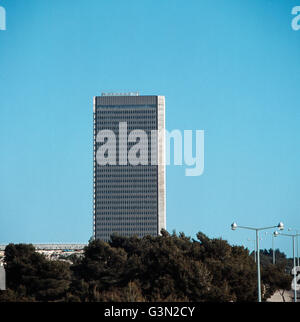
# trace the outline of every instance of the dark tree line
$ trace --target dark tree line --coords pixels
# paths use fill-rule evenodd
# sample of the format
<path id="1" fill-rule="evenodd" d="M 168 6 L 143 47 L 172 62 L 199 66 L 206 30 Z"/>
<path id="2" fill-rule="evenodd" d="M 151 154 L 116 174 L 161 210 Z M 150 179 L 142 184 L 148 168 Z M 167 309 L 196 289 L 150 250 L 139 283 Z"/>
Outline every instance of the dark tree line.
<path id="1" fill-rule="evenodd" d="M 229 245 L 227 241 L 220 239 L 211 239 L 202 233 L 198 233 L 196 240 L 186 236 L 182 233 L 178 235 L 162 231 L 162 236 L 154 237 L 148 236 L 143 238 L 112 236 L 110 242 L 106 243 L 99 240 L 91 241 L 84 251 L 84 257 L 75 259 L 71 266 L 68 262 L 47 260 L 43 255 L 36 253 L 32 245 L 8 245 L 5 250 L 5 263 L 8 290 L 0 292 L 0 301 L 56 301 L 79 302 L 108 301 L 167 301 L 226 302 L 231 301 L 248 302 L 257 300 L 257 280 L 255 263 L 248 250 L 243 247 Z M 263 300 L 271 296 L 277 289 L 290 289 L 291 277 L 285 273 L 285 265 L 272 265 L 268 263 L 263 266 L 262 276 L 264 288 Z"/>

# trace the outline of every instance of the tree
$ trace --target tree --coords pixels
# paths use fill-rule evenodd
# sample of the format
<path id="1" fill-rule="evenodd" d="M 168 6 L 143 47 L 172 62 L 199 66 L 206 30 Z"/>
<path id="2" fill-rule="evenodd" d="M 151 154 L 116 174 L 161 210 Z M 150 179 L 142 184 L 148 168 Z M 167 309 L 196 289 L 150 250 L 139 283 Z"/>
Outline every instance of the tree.
<path id="1" fill-rule="evenodd" d="M 57 261 L 48 261 L 42 254 L 36 253 L 33 245 L 17 244 L 19 245 L 9 244 L 5 250 L 5 265 L 7 280 L 7 287 L 15 292 L 17 298 L 28 297 L 37 301 L 56 301 L 63 300 L 67 290 L 71 281 L 71 274 L 68 263 Z"/>
<path id="2" fill-rule="evenodd" d="M 186 236 L 183 232 L 170 234 L 163 229 L 160 236 L 146 236 L 142 238 L 135 236 L 129 238 L 113 235 L 109 243 L 98 240 L 91 240 L 84 250 L 83 256 L 74 257 L 73 264 L 63 261 L 52 261 L 37 253 L 32 245 L 12 244 L 8 245 L 5 250 L 5 263 L 8 291 L 0 293 L 0 301 L 57 301 L 80 302 L 116 301 L 162 301 L 227 302 L 231 301 L 244 302 L 252 302 L 257 300 L 257 283 L 256 266 L 248 250 L 243 247 L 229 245 L 227 241 L 217 238 L 211 239 L 199 231 L 196 240 Z M 290 288 L 291 277 L 285 273 L 287 260 L 284 253 L 278 253 L 278 265 L 270 265 L 271 252 L 266 250 L 262 253 L 262 265 L 263 299 L 265 300 L 279 289 L 282 295 L 286 289 Z"/>
<path id="3" fill-rule="evenodd" d="M 227 241 L 220 239 L 210 239 L 204 234 L 199 232 L 197 236 L 199 243 L 195 243 L 193 252 L 203 263 L 207 265 L 208 269 L 212 272 L 213 279 L 212 283 L 214 286 L 212 290 L 212 295 L 210 300 L 215 301 L 235 301 L 244 302 L 255 301 L 257 297 L 257 285 L 255 265 L 249 255 L 249 252 L 244 247 L 230 246 Z"/>
<path id="4" fill-rule="evenodd" d="M 290 290 L 291 288 L 292 276 L 288 274 L 286 274 L 284 265 L 274 265 L 270 264 L 266 266 L 265 266 L 262 271 L 262 281 L 265 288 L 265 291 L 263 297 L 264 301 L 270 297 L 278 290 L 284 302 L 285 302 L 284 293 L 286 290 Z"/>

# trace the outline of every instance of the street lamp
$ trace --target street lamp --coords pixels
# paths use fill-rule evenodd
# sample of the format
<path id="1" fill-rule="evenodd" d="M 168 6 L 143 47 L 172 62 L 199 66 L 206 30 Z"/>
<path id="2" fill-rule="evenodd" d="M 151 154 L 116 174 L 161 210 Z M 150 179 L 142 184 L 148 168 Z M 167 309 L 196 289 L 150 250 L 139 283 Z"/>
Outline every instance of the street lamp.
<path id="1" fill-rule="evenodd" d="M 243 226 L 238 226 L 235 222 L 231 224 L 231 229 L 235 231 L 238 228 L 246 229 L 250 230 L 254 230 L 256 233 L 256 241 L 257 265 L 257 273 L 258 293 L 258 302 L 261 302 L 261 281 L 260 262 L 260 258 L 259 239 L 259 231 L 268 229 L 277 228 L 280 230 L 282 230 L 284 229 L 284 225 L 281 221 L 277 226 L 266 227 L 260 228 L 247 227 Z"/>
<path id="2" fill-rule="evenodd" d="M 256 240 L 254 239 L 247 238 L 247 241 L 255 243 L 254 244 L 254 253 L 253 251 L 254 255 L 254 260 L 256 264 L 256 251 L 257 253 L 256 246 Z M 259 238 L 260 241 L 264 240 L 262 239 L 264 238 Z"/>
<path id="3" fill-rule="evenodd" d="M 247 241 L 252 242 L 254 242 L 254 258 L 256 264 L 256 241 L 253 239 L 247 238 Z"/>
<path id="4" fill-rule="evenodd" d="M 275 235 L 275 231 L 272 235 L 272 262 L 274 266 L 275 264 L 275 253 L 274 238 L 276 237 Z M 267 235 L 268 233 L 269 232 L 264 233 Z M 277 233 L 278 235 L 278 232 Z"/>
<path id="5" fill-rule="evenodd" d="M 293 260 L 294 266 L 293 270 L 294 280 L 294 302 L 297 302 L 297 271 L 296 266 L 295 249 L 295 240 L 300 234 L 296 234 L 294 235 L 290 234 L 286 234 L 280 233 L 276 231 L 274 233 L 274 237 L 276 237 L 280 235 L 290 237 L 292 237 L 293 249 Z"/>
<path id="6" fill-rule="evenodd" d="M 299 266 L 299 249 L 298 236 L 300 232 L 299 230 L 290 228 L 289 227 L 288 231 L 292 231 L 296 232 L 297 236 L 296 239 L 296 245 L 297 261 L 297 266 Z"/>
<path id="7" fill-rule="evenodd" d="M 272 243 L 273 255 L 272 253 L 273 257 L 273 265 L 275 265 L 275 248 L 274 243 L 275 245 L 274 237 L 275 239 L 276 235 L 272 234 Z"/>

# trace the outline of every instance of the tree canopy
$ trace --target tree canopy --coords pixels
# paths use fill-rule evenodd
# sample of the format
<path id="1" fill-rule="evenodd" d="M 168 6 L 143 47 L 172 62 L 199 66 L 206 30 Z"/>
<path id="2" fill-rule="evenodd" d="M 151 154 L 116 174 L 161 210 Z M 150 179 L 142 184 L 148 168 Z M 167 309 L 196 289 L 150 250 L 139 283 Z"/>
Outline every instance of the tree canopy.
<path id="1" fill-rule="evenodd" d="M 230 246 L 227 241 L 217 238 L 211 239 L 199 231 L 195 240 L 182 234 L 170 234 L 163 230 L 161 236 L 154 237 L 148 236 L 143 238 L 133 237 L 124 237 L 113 235 L 109 244 L 99 240 L 91 240 L 85 249 L 83 258 L 74 259 L 73 265 L 59 260 L 51 261 L 35 251 L 33 245 L 20 245 L 9 244 L 5 250 L 5 267 L 7 274 L 7 283 L 8 291 L 0 292 L 0 301 L 64 301 L 75 302 L 118 301 L 165 301 L 226 302 L 230 301 L 247 302 L 257 301 L 257 279 L 255 262 L 248 250 L 241 246 Z M 276 266 L 268 264 L 263 267 L 262 277 L 264 285 L 264 301 L 278 289 L 288 289 L 290 285 L 290 276 L 284 272 L 284 266 Z"/>

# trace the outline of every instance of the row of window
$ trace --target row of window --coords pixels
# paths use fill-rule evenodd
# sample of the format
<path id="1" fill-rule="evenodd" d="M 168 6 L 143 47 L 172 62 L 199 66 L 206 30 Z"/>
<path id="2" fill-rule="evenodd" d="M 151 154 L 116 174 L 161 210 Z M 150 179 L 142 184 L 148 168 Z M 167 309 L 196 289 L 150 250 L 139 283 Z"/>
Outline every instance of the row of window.
<path id="1" fill-rule="evenodd" d="M 127 144 L 119 143 L 115 146 L 115 144 L 110 143 L 108 144 L 113 150 L 118 152 L 116 156 L 121 155 L 127 155 L 130 149 L 130 146 L 136 145 L 138 143 L 136 142 L 127 142 Z M 149 146 L 148 142 L 137 142 L 139 143 L 139 147 L 145 149 L 146 151 L 147 149 L 150 154 L 151 150 L 151 146 Z M 107 142 L 98 142 L 94 144 L 97 146 L 101 146 Z M 108 150 L 105 151 L 106 157 L 108 156 Z M 119 152 L 119 147 L 120 147 L 124 148 L 120 151 Z M 129 147 L 127 150 L 126 147 Z"/>
<path id="2" fill-rule="evenodd" d="M 156 192 L 157 186 L 157 184 L 153 183 L 137 184 L 139 183 L 131 184 L 126 184 L 120 183 L 116 184 L 112 184 L 109 182 L 104 182 L 102 183 L 95 183 L 94 185 L 94 189 L 101 191 L 105 190 L 106 191 L 119 191 L 123 189 L 127 189 L 124 192 L 128 193 L 131 192 Z"/>
<path id="3" fill-rule="evenodd" d="M 120 116 L 116 115 L 109 115 L 105 116 L 101 115 L 97 115 L 94 119 L 94 123 L 105 122 L 115 122 L 119 120 L 121 121 L 119 122 L 130 122 L 126 120 L 135 120 L 139 119 L 152 120 L 156 120 L 156 115 L 124 115 Z"/>
<path id="4" fill-rule="evenodd" d="M 149 182 L 136 183 L 124 182 L 116 182 L 113 180 L 108 180 L 110 181 L 104 180 L 101 182 L 100 183 L 98 179 L 96 183 L 95 181 L 94 188 L 97 189 L 108 189 L 128 188 L 132 188 L 136 189 L 140 188 L 145 189 L 155 188 L 157 187 L 157 183 L 156 185 L 155 181 Z"/>
<path id="5" fill-rule="evenodd" d="M 155 123 L 155 122 L 148 121 L 146 122 L 141 122 L 134 124 L 135 123 L 129 124 L 131 125 L 127 127 L 127 133 L 129 133 L 136 130 L 141 130 L 145 132 L 150 138 L 151 134 L 151 131 L 157 131 L 157 126 Z M 96 136 L 99 131 L 105 130 L 109 130 L 114 131 L 116 138 L 118 135 L 119 129 L 119 125 L 117 124 L 97 124 L 97 126 L 95 126 L 95 131 L 94 135 Z"/>
<path id="6" fill-rule="evenodd" d="M 115 220 L 122 221 L 133 221 L 137 222 L 141 221 L 148 222 L 156 223 L 157 221 L 157 217 L 155 216 L 137 215 L 131 215 L 124 216 L 124 214 L 123 214 L 120 216 L 116 215 L 110 216 L 105 215 L 97 214 L 95 218 L 96 218 L 97 222 L 104 221 L 117 221 Z"/>
<path id="7" fill-rule="evenodd" d="M 141 128 L 144 129 L 145 125 L 151 125 L 156 124 L 156 121 L 152 119 L 148 120 L 136 120 L 130 121 L 127 119 L 122 120 L 118 119 L 111 119 L 107 120 L 103 120 L 96 122 L 94 122 L 95 128 L 103 127 L 105 126 L 110 128 L 113 127 L 117 130 L 119 130 L 120 126 L 120 122 L 126 122 L 127 124 L 127 131 L 129 132 L 136 129 L 139 129 L 139 127 L 143 127 Z"/>
<path id="8" fill-rule="evenodd" d="M 155 123 L 153 122 L 147 121 L 149 122 L 143 122 L 135 124 L 131 124 L 131 126 L 127 128 L 127 134 L 131 133 L 133 131 L 139 130 L 145 132 L 150 140 L 151 134 L 151 132 L 154 132 L 153 135 L 156 135 L 155 131 L 157 131 L 157 127 Z M 95 126 L 95 131 L 94 135 L 96 139 L 96 137 L 99 131 L 104 131 L 108 130 L 114 132 L 114 137 L 118 138 L 119 128 L 120 127 L 116 124 L 97 124 L 97 126 Z"/>
<path id="9" fill-rule="evenodd" d="M 132 232 L 137 231 L 135 232 L 144 231 L 155 231 L 158 229 L 155 227 L 140 227 L 138 230 L 135 228 L 128 227 L 130 228 L 122 227 L 121 229 L 121 227 L 117 230 L 120 231 L 130 231 Z M 105 228 L 97 228 L 96 231 L 99 232 L 106 232 L 110 231 L 112 233 L 117 233 L 117 232 L 112 230 L 112 229 L 104 227 Z"/>
<path id="10" fill-rule="evenodd" d="M 142 210 L 147 209 L 156 210 L 156 206 L 155 205 L 151 206 L 147 206 L 141 205 L 140 207 L 136 206 L 127 206 L 129 207 L 123 206 L 119 206 L 111 207 L 113 206 L 107 207 L 109 206 L 104 206 L 101 204 L 96 203 L 97 209 L 100 209 L 99 206 L 101 206 L 101 209 L 122 210 L 124 209 L 131 210 Z"/>
<path id="11" fill-rule="evenodd" d="M 132 113 L 125 113 L 121 112 L 117 113 L 104 113 L 101 111 L 94 115 L 94 120 L 102 119 L 117 118 L 123 119 L 128 118 L 133 118 L 137 117 L 142 118 L 155 118 L 157 117 L 157 113 L 154 111 L 152 112 L 151 110 L 148 114 L 147 112 L 141 113 L 137 112 L 137 113 L 133 111 Z"/>
<path id="12" fill-rule="evenodd" d="M 102 211 L 102 209 L 97 209 L 97 216 L 98 214 L 107 215 L 113 215 L 111 216 L 118 215 L 124 215 L 124 211 L 113 211 L 115 212 L 109 211 Z M 139 213 L 141 216 L 144 215 L 156 215 L 156 211 L 139 211 Z M 131 214 L 130 212 L 129 214 Z"/>
<path id="13" fill-rule="evenodd" d="M 157 167 L 155 164 L 153 171 L 149 171 L 143 170 L 140 168 L 144 166 L 145 165 L 133 166 L 123 166 L 123 171 L 113 171 L 111 167 L 112 165 L 99 166 L 95 167 L 94 168 L 94 173 L 98 176 L 108 177 L 108 178 L 113 176 L 122 178 L 123 177 L 130 177 L 128 176 L 140 178 L 143 177 L 155 177 L 155 176 L 157 172 Z M 119 165 L 115 165 L 116 168 Z M 141 171 L 137 171 L 140 169 Z"/>
<path id="14" fill-rule="evenodd" d="M 157 182 L 157 180 L 155 177 L 154 179 L 150 176 L 146 178 L 140 179 L 128 179 L 124 180 L 123 177 L 118 176 L 114 176 L 114 178 L 120 178 L 118 179 L 110 179 L 109 182 L 118 183 L 138 183 Z M 103 176 L 98 176 L 97 179 L 97 183 L 108 182 L 107 178 L 106 178 Z M 110 178 L 112 177 L 111 175 Z M 130 177 L 132 177 L 131 175 Z"/>
<path id="15" fill-rule="evenodd" d="M 107 173 L 111 172 L 111 175 L 117 175 L 118 173 L 123 176 L 130 175 L 143 174 L 152 173 L 152 174 L 157 172 L 157 165 L 146 165 L 148 166 L 140 165 L 139 167 L 131 166 L 119 166 L 107 165 L 104 167 L 97 167 L 96 172 L 99 173 L 103 172 Z"/>
<path id="16" fill-rule="evenodd" d="M 122 200 L 118 202 L 118 201 L 113 200 L 109 200 L 105 199 L 107 200 L 100 201 L 95 202 L 95 205 L 99 205 L 110 204 L 117 205 L 117 204 L 121 205 L 125 205 L 127 204 L 132 205 L 136 204 L 141 205 L 150 204 L 154 206 L 155 205 L 157 205 L 157 201 L 156 199 L 148 200 L 142 200 L 134 201 Z"/>
<path id="17" fill-rule="evenodd" d="M 96 191 L 96 195 L 102 194 L 104 193 L 107 195 L 109 193 L 113 194 L 118 193 L 122 193 L 126 192 L 127 194 L 140 193 L 138 194 L 145 193 L 153 193 L 158 191 L 155 189 L 139 189 L 135 190 L 131 189 L 131 190 L 126 189 L 126 190 L 127 191 L 121 190 L 125 188 L 125 187 L 124 187 L 120 189 L 107 187 L 105 188 L 101 188 L 103 189 L 97 188 Z"/>
<path id="18" fill-rule="evenodd" d="M 155 227 L 157 226 L 156 223 L 150 222 L 103 222 L 98 224 L 97 223 L 97 227 L 106 227 L 104 226 L 115 227 L 117 226 L 122 227 L 129 227 L 133 226 L 146 227 Z"/>
<path id="19" fill-rule="evenodd" d="M 156 193 L 151 195 L 149 194 L 139 194 L 133 195 L 122 192 L 122 193 L 118 195 L 118 194 L 115 193 L 112 195 L 107 196 L 106 194 L 98 194 L 96 198 L 97 198 L 97 200 L 103 199 L 107 200 L 108 198 L 111 199 L 146 199 L 150 199 L 152 200 L 157 198 Z"/>
<path id="20" fill-rule="evenodd" d="M 99 172 L 101 173 L 97 173 L 97 181 L 101 181 L 103 179 L 107 180 L 108 178 L 114 180 L 120 180 L 120 182 L 134 182 L 153 181 L 151 180 L 157 181 L 156 177 L 156 173 L 150 174 L 146 173 L 146 174 L 142 176 L 138 175 L 136 179 L 128 179 L 126 178 L 131 178 L 136 176 L 132 174 L 126 174 L 122 175 L 118 174 L 109 174 L 109 175 Z M 117 178 L 118 179 L 113 179 L 113 178 Z M 119 181 L 115 181 L 113 182 L 117 182 Z"/>
<path id="21" fill-rule="evenodd" d="M 107 106 L 100 105 L 96 106 L 96 113 L 100 113 L 98 112 L 105 113 L 151 113 L 156 112 L 156 105 L 136 105 L 132 106 L 116 105 L 109 105 Z M 119 111 L 118 109 L 119 107 Z"/>
<path id="22" fill-rule="evenodd" d="M 150 180 L 158 181 L 157 180 L 157 173 L 156 171 L 151 173 L 147 172 L 139 172 L 133 173 L 133 171 L 128 171 L 126 175 L 126 173 L 116 173 L 116 174 L 112 171 L 107 172 L 105 169 L 100 169 L 105 171 L 97 171 L 99 169 L 96 169 L 96 174 L 93 176 L 98 178 L 96 179 L 99 180 L 105 180 L 109 181 L 114 180 L 124 180 L 124 182 L 129 182 L 130 178 L 134 178 L 131 180 L 142 180 L 140 181 L 135 181 L 138 182 L 143 182 L 145 181 L 150 182 Z"/>
<path id="23" fill-rule="evenodd" d="M 138 231 L 140 232 L 133 233 L 124 231 L 120 232 L 120 230 L 117 234 L 125 237 L 129 237 L 136 236 L 140 237 L 147 236 L 157 236 L 157 232 L 145 232 L 145 233 Z M 101 232 L 97 232 L 96 238 L 98 238 L 105 241 L 109 241 L 111 236 L 113 233 L 109 232 L 111 233 Z"/>
<path id="24" fill-rule="evenodd" d="M 129 176 L 115 175 L 117 176 L 106 175 L 102 173 L 101 174 L 94 176 L 94 183 L 105 183 L 114 182 L 116 183 L 121 182 L 128 183 L 130 179 L 128 178 L 132 177 L 136 178 L 136 182 L 132 179 L 131 183 L 143 183 L 141 182 L 150 183 L 156 183 L 157 181 L 157 177 L 158 176 L 149 174 L 150 175 L 133 175 Z"/>
<path id="25" fill-rule="evenodd" d="M 126 166 L 128 167 L 120 166 L 107 165 L 105 169 L 105 171 L 111 171 L 115 173 L 118 171 L 121 172 L 126 172 L 130 171 L 130 173 L 135 172 L 133 171 L 141 172 L 145 171 L 147 172 L 151 171 L 153 172 L 157 170 L 157 166 L 153 165 L 154 166 L 148 165 L 141 165 L 141 166 L 137 168 L 132 166 L 133 167 Z M 103 170 L 104 168 L 102 167 L 101 169 Z"/>

